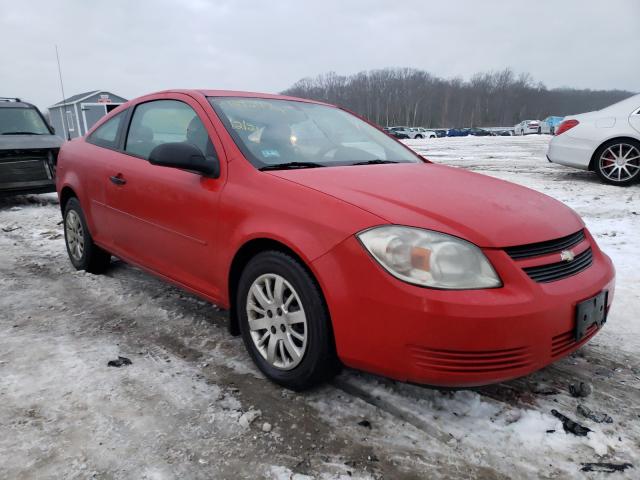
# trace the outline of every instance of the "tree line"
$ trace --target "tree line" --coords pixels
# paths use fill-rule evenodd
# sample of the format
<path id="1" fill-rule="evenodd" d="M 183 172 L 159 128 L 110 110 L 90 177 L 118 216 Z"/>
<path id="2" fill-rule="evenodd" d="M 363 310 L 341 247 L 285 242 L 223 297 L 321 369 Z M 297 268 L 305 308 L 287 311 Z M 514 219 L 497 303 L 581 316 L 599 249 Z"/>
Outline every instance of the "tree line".
<path id="1" fill-rule="evenodd" d="M 433 128 L 511 126 L 528 119 L 542 119 L 551 115 L 563 116 L 597 110 L 630 96 L 632 92 L 617 90 L 599 90 L 564 88 L 549 89 L 526 73 L 515 74 L 511 69 L 476 74 L 466 81 L 460 78 L 443 79 L 421 70 L 406 68 L 387 68 L 342 76 L 333 72 L 300 80 L 282 93 L 288 95 L 333 103 L 349 109 L 380 125 L 403 125 Z"/>

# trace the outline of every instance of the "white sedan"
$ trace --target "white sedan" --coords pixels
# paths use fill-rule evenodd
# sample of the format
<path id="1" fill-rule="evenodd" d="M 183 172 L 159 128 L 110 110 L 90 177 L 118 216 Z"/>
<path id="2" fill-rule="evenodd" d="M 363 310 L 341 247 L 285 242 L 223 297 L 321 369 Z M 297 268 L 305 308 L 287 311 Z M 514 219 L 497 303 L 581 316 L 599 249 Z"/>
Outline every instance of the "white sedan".
<path id="1" fill-rule="evenodd" d="M 547 157 L 551 162 L 586 170 L 595 171 L 604 182 L 616 185 L 628 185 L 640 179 L 640 93 L 599 111 L 565 117 L 564 121 L 558 126 L 548 148 Z"/>
<path id="2" fill-rule="evenodd" d="M 515 135 L 521 135 L 523 136 L 529 134 L 537 134 L 541 133 L 540 130 L 540 122 L 537 120 L 525 120 L 514 126 Z"/>
<path id="3" fill-rule="evenodd" d="M 417 139 L 426 138 L 424 139 L 433 138 L 437 138 L 437 136 L 435 132 L 421 127 L 415 127 L 410 129 L 414 134 L 413 138 Z"/>

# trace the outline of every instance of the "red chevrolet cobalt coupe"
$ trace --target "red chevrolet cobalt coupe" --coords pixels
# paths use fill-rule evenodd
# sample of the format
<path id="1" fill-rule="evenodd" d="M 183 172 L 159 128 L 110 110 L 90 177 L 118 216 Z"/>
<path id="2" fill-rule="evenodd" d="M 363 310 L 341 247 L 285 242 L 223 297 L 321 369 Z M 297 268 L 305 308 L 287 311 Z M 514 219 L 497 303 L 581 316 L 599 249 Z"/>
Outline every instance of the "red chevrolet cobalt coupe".
<path id="1" fill-rule="evenodd" d="M 572 352 L 594 335 L 604 323 L 614 292 L 614 268 L 576 214 L 560 202 L 527 188 L 464 170 L 430 163 L 364 120 L 335 106 L 283 96 L 223 91 L 165 91 L 135 99 L 114 110 L 83 137 L 64 144 L 58 157 L 57 182 L 68 253 L 75 268 L 97 273 L 107 269 L 112 254 L 230 310 L 230 331 L 242 334 L 248 352 L 267 378 L 292 389 L 302 389 L 328 378 L 341 364 L 402 380 L 442 386 L 472 386 L 505 380 L 528 374 Z"/>

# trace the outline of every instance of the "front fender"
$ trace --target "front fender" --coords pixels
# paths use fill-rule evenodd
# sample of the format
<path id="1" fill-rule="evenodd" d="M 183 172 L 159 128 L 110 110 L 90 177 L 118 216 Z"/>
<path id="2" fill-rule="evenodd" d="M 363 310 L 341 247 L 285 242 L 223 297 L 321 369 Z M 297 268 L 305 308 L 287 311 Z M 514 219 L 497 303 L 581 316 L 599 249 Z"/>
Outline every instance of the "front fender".
<path id="1" fill-rule="evenodd" d="M 230 178 L 223 193 L 219 206 L 220 210 L 218 271 L 221 275 L 215 280 L 218 285 L 228 285 L 233 261 L 239 251 L 252 240 L 263 239 L 278 243 L 295 253 L 314 274 L 312 263 L 350 235 L 371 226 L 387 222 L 360 208 L 328 195 L 271 174 L 256 171 L 237 182 Z M 229 288 L 223 288 L 224 296 L 222 301 L 227 307 L 230 303 Z"/>

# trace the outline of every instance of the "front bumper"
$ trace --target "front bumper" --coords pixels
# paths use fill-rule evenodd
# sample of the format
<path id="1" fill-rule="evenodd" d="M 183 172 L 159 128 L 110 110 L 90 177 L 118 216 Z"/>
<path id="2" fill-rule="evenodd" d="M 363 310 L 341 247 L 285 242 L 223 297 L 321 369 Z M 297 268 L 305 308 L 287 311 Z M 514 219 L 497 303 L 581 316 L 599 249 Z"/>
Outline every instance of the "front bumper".
<path id="1" fill-rule="evenodd" d="M 577 343 L 573 340 L 575 305 L 603 290 L 608 290 L 608 309 L 614 294 L 614 270 L 610 259 L 602 253 L 588 234 L 593 251 L 593 263 L 589 268 L 573 276 L 549 283 L 537 283 L 530 279 L 503 250 L 484 250 L 502 279 L 505 286 L 495 289 L 456 291 L 428 289 L 407 284 L 393 277 L 368 256 L 358 241 L 351 237 L 314 262 L 313 267 L 325 294 L 331 315 L 338 355 L 347 366 L 383 375 L 399 380 L 440 386 L 463 387 L 499 382 L 529 374 L 574 351 L 596 333 L 595 327 L 590 328 L 585 338 Z"/>

